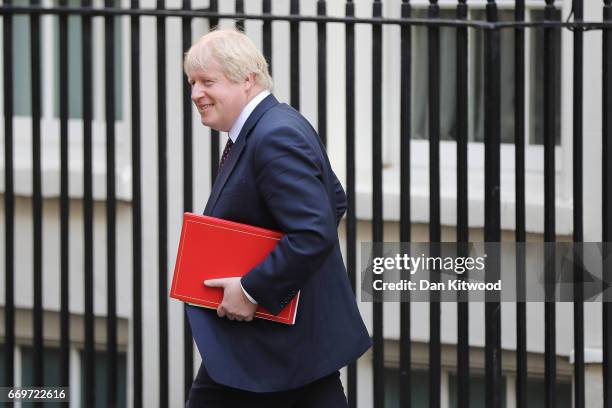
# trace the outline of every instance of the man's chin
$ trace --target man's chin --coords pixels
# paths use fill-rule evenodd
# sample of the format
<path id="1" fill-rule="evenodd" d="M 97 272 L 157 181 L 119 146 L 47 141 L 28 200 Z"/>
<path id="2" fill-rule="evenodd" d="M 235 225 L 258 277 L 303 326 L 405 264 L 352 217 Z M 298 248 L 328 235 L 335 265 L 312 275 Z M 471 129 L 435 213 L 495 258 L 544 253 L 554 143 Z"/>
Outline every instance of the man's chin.
<path id="1" fill-rule="evenodd" d="M 206 119 L 201 119 L 201 123 L 205 126 L 208 127 L 213 130 L 220 131 L 216 125 L 215 124 L 205 120 Z"/>

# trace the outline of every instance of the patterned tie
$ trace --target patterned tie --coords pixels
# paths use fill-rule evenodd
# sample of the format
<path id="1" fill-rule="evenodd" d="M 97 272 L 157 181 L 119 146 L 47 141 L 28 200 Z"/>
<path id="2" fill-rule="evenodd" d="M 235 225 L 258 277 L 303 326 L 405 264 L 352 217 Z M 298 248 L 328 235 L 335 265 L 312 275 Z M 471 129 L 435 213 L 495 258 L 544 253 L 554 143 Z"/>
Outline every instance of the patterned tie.
<path id="1" fill-rule="evenodd" d="M 221 169 L 225 162 L 234 144 L 230 138 L 228 138 L 226 145 L 225 145 L 219 165 L 219 169 Z"/>

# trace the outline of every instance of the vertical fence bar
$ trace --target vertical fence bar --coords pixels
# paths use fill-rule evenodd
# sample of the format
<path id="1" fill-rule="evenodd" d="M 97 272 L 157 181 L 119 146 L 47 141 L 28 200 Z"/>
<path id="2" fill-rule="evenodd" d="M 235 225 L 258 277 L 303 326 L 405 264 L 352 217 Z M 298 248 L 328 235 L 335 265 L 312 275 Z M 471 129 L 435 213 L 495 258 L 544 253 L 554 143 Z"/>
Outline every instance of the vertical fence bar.
<path id="1" fill-rule="evenodd" d="M 270 75 L 272 75 L 272 22 L 269 20 L 264 20 L 262 25 L 263 37 L 263 53 L 265 58 L 268 63 L 269 71 Z M 262 13 L 265 15 L 270 15 L 272 10 L 271 5 L 271 0 L 263 0 L 262 9 Z"/>
<path id="2" fill-rule="evenodd" d="M 612 161 L 609 157 L 612 153 L 612 82 L 611 78 L 612 72 L 612 30 L 607 28 L 603 30 L 603 80 L 602 139 L 602 216 L 603 226 L 602 240 L 607 254 L 612 241 Z M 603 354 L 603 379 L 604 401 L 603 408 L 612 408 L 612 349 L 611 345 L 612 339 L 612 301 L 607 290 L 602 306 Z M 604 273 L 603 280 L 608 283 L 612 282 L 612 266 L 608 255 L 604 263 Z M 604 0 L 603 20 L 608 22 L 612 20 L 612 0 Z"/>
<path id="3" fill-rule="evenodd" d="M 32 204 L 33 226 L 33 307 L 34 311 L 33 324 L 33 386 L 43 386 L 43 375 L 44 369 L 43 350 L 42 281 L 42 190 L 41 147 L 41 72 L 40 33 L 40 15 L 31 13 L 30 18 L 31 64 L 32 149 Z M 31 0 L 31 6 L 40 6 L 39 0 Z"/>
<path id="4" fill-rule="evenodd" d="M 544 242 L 555 242 L 555 160 L 554 156 L 555 144 L 555 110 L 556 92 L 554 79 L 555 75 L 555 68 L 554 64 L 556 52 L 555 47 L 555 35 L 557 31 L 555 28 L 544 28 L 544 110 Z M 547 408 L 554 408 L 556 404 L 556 306 L 554 299 L 554 287 L 547 285 L 545 308 L 545 404 Z M 546 0 L 545 15 L 545 20 L 554 20 L 554 0 Z M 554 265 L 545 263 L 545 282 L 552 284 L 554 280 Z"/>
<path id="5" fill-rule="evenodd" d="M 92 37 L 92 19 L 90 15 L 82 15 L 82 54 L 83 84 L 82 88 L 83 94 L 83 139 L 84 173 L 83 180 L 84 184 L 83 201 L 84 227 L 84 286 L 85 308 L 85 348 L 84 352 L 85 372 L 84 400 L 86 406 L 95 406 L 95 366 L 94 343 L 94 324 L 93 259 L 93 195 L 92 186 L 93 182 L 92 149 L 93 92 L 92 55 L 93 42 Z M 92 8 L 91 0 L 84 0 L 83 7 Z"/>
<path id="6" fill-rule="evenodd" d="M 457 52 L 457 99 L 462 102 L 457 104 L 457 238 L 458 242 L 467 242 L 469 238 L 468 221 L 468 181 L 467 177 L 468 155 L 467 147 L 468 139 L 468 47 L 467 27 L 458 27 L 457 32 L 456 44 Z M 467 17 L 468 8 L 466 4 L 466 0 L 461 0 L 457 7 L 457 20 L 465 20 Z"/>
<path id="7" fill-rule="evenodd" d="M 192 154 L 193 150 L 192 113 L 191 88 L 186 76 L 181 71 L 181 77 L 183 85 L 183 153 L 183 206 L 184 212 L 193 212 L 193 158 Z M 192 334 L 186 312 L 184 314 L 183 328 L 184 340 L 184 400 L 187 400 L 194 376 L 193 369 L 193 345 Z M 191 45 L 192 39 L 192 21 L 191 17 L 183 17 L 182 22 L 182 50 L 187 51 Z M 182 10 L 191 10 L 191 0 L 183 0 Z"/>
<path id="8" fill-rule="evenodd" d="M 4 14 L 2 19 L 3 25 L 3 70 L 4 122 L 5 186 L 4 199 L 5 221 L 5 332 L 4 350 L 5 362 L 4 370 L 5 386 L 11 386 L 15 385 L 14 376 L 15 320 L 14 293 L 14 231 L 15 211 L 13 137 L 13 87 L 9 84 L 13 84 L 13 48 L 12 44 L 13 38 L 12 34 L 13 20 L 12 14 Z M 9 6 L 13 1 L 9 0 L 4 3 Z"/>
<path id="9" fill-rule="evenodd" d="M 583 184 L 583 102 L 583 33 L 581 29 L 574 28 L 573 92 L 573 200 L 574 204 L 573 213 L 573 242 L 583 242 L 583 196 L 582 192 Z M 585 408 L 584 339 L 584 315 L 582 273 L 577 266 L 574 271 L 574 302 L 573 306 L 574 320 L 574 408 Z M 583 0 L 574 0 L 573 5 L 575 22 L 583 21 L 584 8 Z"/>
<path id="10" fill-rule="evenodd" d="M 400 225 L 400 242 L 411 242 L 411 222 L 410 211 L 411 207 L 410 186 L 410 149 L 411 127 L 411 75 L 412 71 L 411 58 L 411 25 L 403 24 L 400 29 L 401 40 L 400 45 L 401 60 L 400 89 Z M 410 295 L 407 291 L 400 305 L 400 359 L 399 380 L 400 384 L 399 397 L 399 403 L 401 407 L 410 407 L 412 391 L 411 384 L 411 318 Z M 411 6 L 409 0 L 403 0 L 401 6 L 401 18 L 411 18 Z"/>
<path id="11" fill-rule="evenodd" d="M 324 145 L 327 145 L 327 77 L 326 73 L 327 59 L 327 37 L 326 22 L 319 22 L 317 25 L 317 59 L 318 63 L 317 68 L 318 111 L 318 133 Z M 326 4 L 325 0 L 317 0 L 317 15 L 322 16 L 326 16 Z"/>
<path id="12" fill-rule="evenodd" d="M 133 251 L 133 280 L 132 285 L 133 297 L 132 301 L 133 329 L 133 408 L 143 408 L 143 377 L 142 342 L 142 228 L 141 201 L 141 154 L 140 139 L 141 135 L 140 112 L 141 105 L 140 100 L 140 25 L 139 16 L 133 14 L 130 18 L 131 46 L 131 120 L 132 188 L 132 229 Z M 136 11 L 140 7 L 139 0 L 131 0 L 131 9 Z"/>
<path id="13" fill-rule="evenodd" d="M 346 183 L 347 205 L 346 225 L 347 271 L 352 289 L 356 294 L 356 249 L 357 233 L 355 191 L 355 66 L 355 35 L 353 23 L 345 23 L 345 73 L 346 79 L 345 90 L 346 110 L 345 114 L 346 136 Z M 357 367 L 355 361 L 348 366 L 347 373 L 347 396 L 349 408 L 357 408 Z M 354 4 L 352 0 L 348 0 L 345 6 L 345 16 L 354 17 Z"/>
<path id="14" fill-rule="evenodd" d="M 133 408 L 139 408 L 143 407 L 142 395 L 143 387 L 142 374 L 142 288 L 142 236 L 141 197 L 141 187 L 140 120 L 140 31 L 139 18 L 136 14 L 130 17 L 131 47 L 131 116 L 132 160 L 132 218 L 133 262 L 133 303 L 132 307 L 133 315 Z M 131 9 L 139 9 L 139 0 L 131 0 Z"/>
<path id="15" fill-rule="evenodd" d="M 526 241 L 525 215 L 526 208 L 525 191 L 525 29 L 518 26 L 515 30 L 515 73 L 516 77 L 515 84 L 515 200 L 516 204 L 515 211 L 516 225 L 515 240 L 518 244 Z M 516 257 L 517 270 L 516 337 L 517 346 L 516 351 L 516 363 L 517 367 L 515 392 L 517 408 L 527 408 L 527 360 L 526 305 L 524 301 L 526 266 L 524 252 L 519 246 Z M 525 21 L 525 0 L 517 0 L 515 7 L 515 22 Z"/>
<path id="16" fill-rule="evenodd" d="M 383 225 L 383 208 L 382 165 L 382 24 L 373 22 L 372 27 L 372 173 L 373 182 L 372 189 L 373 218 L 372 235 L 374 243 L 384 242 Z M 382 300 L 373 302 L 373 363 L 374 408 L 384 408 L 385 393 L 384 386 L 384 350 L 383 327 L 383 305 Z M 382 18 L 382 4 L 381 0 L 375 0 L 373 4 L 373 18 Z"/>
<path id="17" fill-rule="evenodd" d="M 114 23 L 115 17 L 108 15 L 104 17 L 105 31 L 105 93 L 106 139 L 106 232 L 107 254 L 107 348 L 107 396 L 110 408 L 117 406 L 117 386 L 116 381 L 118 377 L 117 358 L 117 326 L 116 303 L 116 199 L 115 176 L 115 77 L 114 69 L 115 65 L 114 50 L 115 46 Z M 112 8 L 114 0 L 105 0 L 105 7 Z"/>
<path id="18" fill-rule="evenodd" d="M 485 225 L 484 235 L 485 242 L 499 242 L 501 237 L 500 220 L 500 85 L 500 32 L 495 29 L 488 29 L 485 33 L 485 69 L 484 76 L 485 98 Z M 501 370 L 501 304 L 498 296 L 485 303 L 485 405 L 489 408 L 501 408 L 502 381 Z M 491 265 L 493 273 L 487 274 L 487 280 L 496 281 L 499 275 L 499 254 L 495 251 L 490 255 L 488 250 L 487 265 Z M 494 0 L 487 0 L 487 21 L 492 22 L 498 21 L 497 5 Z"/>
<path id="19" fill-rule="evenodd" d="M 165 17 L 159 15 L 156 19 L 157 45 L 157 102 L 158 130 L 158 220 L 158 254 L 159 280 L 158 285 L 159 291 L 158 295 L 159 307 L 159 333 L 160 337 L 159 348 L 159 404 L 160 408 L 167 407 L 169 402 L 168 395 L 169 378 L 168 373 L 168 307 L 167 300 L 168 286 L 167 271 L 168 267 L 167 240 L 167 150 L 166 87 L 166 26 Z M 165 1 L 157 1 L 157 9 L 162 11 L 165 7 Z"/>
<path id="20" fill-rule="evenodd" d="M 441 241 L 440 209 L 440 173 L 439 169 L 440 157 L 440 44 L 439 26 L 428 26 L 428 68 L 429 73 L 428 86 L 429 110 L 429 175 L 430 179 L 429 226 L 430 242 L 437 243 Z M 430 332 L 429 351 L 429 407 L 434 408 L 439 408 L 441 403 L 441 358 L 440 325 L 441 306 L 437 294 L 432 293 L 430 304 L 429 327 Z M 439 18 L 440 9 L 437 0 L 430 0 L 428 11 L 428 18 L 433 19 Z M 431 281 L 436 281 L 440 278 L 434 273 L 435 278 Z"/>
<path id="21" fill-rule="evenodd" d="M 236 14 L 244 14 L 244 0 L 235 0 L 235 10 Z M 245 23 L 244 19 L 240 18 L 241 19 L 236 19 L 235 23 L 235 27 L 239 30 L 244 32 L 245 28 Z"/>
<path id="22" fill-rule="evenodd" d="M 299 31 L 299 21 L 292 21 L 290 25 L 290 98 L 291 104 L 296 110 L 300 110 L 300 47 L 299 42 L 300 38 Z M 299 15 L 299 0 L 291 0 L 290 7 L 290 15 Z"/>
<path id="23" fill-rule="evenodd" d="M 68 151 L 68 117 L 69 113 L 68 64 L 68 16 L 64 14 L 59 14 L 59 57 L 60 137 L 60 305 L 60 385 L 69 386 L 70 325 L 69 310 L 69 217 L 70 209 L 68 180 L 69 176 L 68 169 L 69 158 Z M 66 0 L 62 0 L 59 5 L 65 8 L 67 4 Z"/>
<path id="24" fill-rule="evenodd" d="M 211 189 L 218 174 L 219 160 L 219 147 L 220 143 L 219 138 L 219 131 L 211 129 L 210 152 L 210 163 L 211 185 Z M 214 28 L 218 26 L 219 22 L 218 17 L 209 17 L 209 27 Z M 213 12 L 218 12 L 218 0 L 210 0 L 210 4 L 209 9 Z"/>
<path id="25" fill-rule="evenodd" d="M 457 234 L 457 242 L 466 244 L 469 240 L 468 207 L 468 33 L 466 27 L 458 27 L 457 32 L 456 46 L 457 58 L 457 100 L 461 101 L 457 105 Z M 466 299 L 460 299 L 457 305 L 457 318 L 458 322 L 457 341 L 457 408 L 469 408 L 470 395 L 469 340 L 469 304 Z M 460 0 L 457 8 L 456 15 L 458 20 L 466 20 L 468 12 L 466 0 Z M 459 245 L 460 256 L 468 256 L 466 246 Z M 461 293 L 457 296 L 461 298 L 467 293 Z"/>

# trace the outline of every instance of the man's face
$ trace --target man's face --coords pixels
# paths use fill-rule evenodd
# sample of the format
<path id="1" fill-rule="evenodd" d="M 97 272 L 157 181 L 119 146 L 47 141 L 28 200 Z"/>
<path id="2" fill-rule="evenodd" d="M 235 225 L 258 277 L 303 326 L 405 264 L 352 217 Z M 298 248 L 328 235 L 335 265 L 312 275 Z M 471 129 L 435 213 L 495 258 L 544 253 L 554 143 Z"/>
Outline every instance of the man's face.
<path id="1" fill-rule="evenodd" d="M 248 91 L 251 85 L 248 79 L 238 83 L 233 82 L 228 79 L 223 72 L 221 66 L 215 59 L 211 59 L 206 69 L 191 72 L 191 80 L 192 88 L 191 97 L 201 116 L 201 120 L 202 124 L 219 131 L 228 131 L 236 120 L 244 107 L 248 102 Z"/>

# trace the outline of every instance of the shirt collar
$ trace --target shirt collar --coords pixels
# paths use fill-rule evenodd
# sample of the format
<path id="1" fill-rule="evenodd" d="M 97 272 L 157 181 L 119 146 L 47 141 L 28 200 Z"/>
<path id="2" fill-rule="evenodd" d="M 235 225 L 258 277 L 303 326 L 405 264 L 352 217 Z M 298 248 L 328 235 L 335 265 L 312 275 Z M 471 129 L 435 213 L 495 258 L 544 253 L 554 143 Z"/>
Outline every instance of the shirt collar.
<path id="1" fill-rule="evenodd" d="M 258 104 L 270 94 L 270 90 L 264 90 L 257 95 L 244 107 L 239 116 L 230 129 L 228 133 L 229 138 L 235 143 L 246 121 Z"/>

